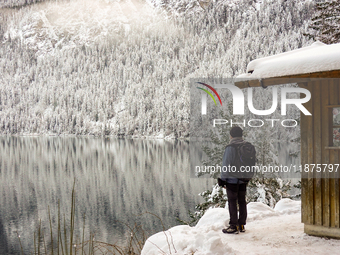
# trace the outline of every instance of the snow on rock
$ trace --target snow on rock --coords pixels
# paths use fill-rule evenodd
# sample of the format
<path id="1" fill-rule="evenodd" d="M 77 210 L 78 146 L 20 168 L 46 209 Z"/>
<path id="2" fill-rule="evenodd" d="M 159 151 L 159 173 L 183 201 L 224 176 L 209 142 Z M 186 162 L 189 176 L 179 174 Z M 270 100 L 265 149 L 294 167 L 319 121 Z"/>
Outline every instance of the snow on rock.
<path id="1" fill-rule="evenodd" d="M 246 226 L 246 232 L 237 235 L 231 234 L 225 234 L 221 231 L 229 220 L 229 213 L 227 209 L 219 208 L 209 209 L 200 220 L 195 227 L 191 227 L 183 225 L 174 227 L 166 231 L 158 233 L 148 238 L 142 250 L 142 255 L 167 254 L 223 255 L 228 254 L 280 254 L 284 255 L 289 254 L 322 254 L 326 251 L 332 254 L 337 254 L 340 249 L 340 240 L 328 239 L 310 236 L 304 234 L 301 219 L 300 201 L 295 201 L 288 199 L 282 199 L 276 204 L 275 209 L 259 202 L 249 203 L 247 207 L 248 209 L 248 218 Z"/>
<path id="2" fill-rule="evenodd" d="M 301 74 L 325 71 L 334 70 L 340 70 L 340 43 L 331 45 L 327 45 L 321 42 L 314 42 L 312 45 L 291 51 L 275 55 L 254 60 L 249 63 L 247 67 L 247 73 L 239 76 L 236 78 L 246 78 L 255 79 L 286 76 L 289 75 Z"/>
<path id="3" fill-rule="evenodd" d="M 213 208 L 215 209 L 210 209 L 206 211 L 206 212 L 198 222 L 196 226 L 197 227 L 204 227 L 209 228 L 212 230 L 222 229 L 223 228 L 228 224 L 229 220 L 229 211 L 223 208 Z"/>
<path id="4" fill-rule="evenodd" d="M 193 254 L 197 255 L 230 254 L 234 254 L 231 248 L 226 245 L 224 245 L 218 231 L 213 231 L 203 232 L 198 229 L 184 225 L 180 225 L 182 226 L 177 226 L 170 229 L 168 231 L 160 232 L 148 238 L 144 246 L 141 254 L 144 255 L 172 254 Z"/>
<path id="5" fill-rule="evenodd" d="M 283 214 L 287 214 L 298 213 L 301 211 L 301 201 L 296 201 L 286 198 L 281 200 L 275 205 L 275 206 L 274 210 Z"/>
<path id="6" fill-rule="evenodd" d="M 248 216 L 247 218 L 248 222 L 256 220 L 263 219 L 267 217 L 278 215 L 278 214 L 275 210 L 271 208 L 267 205 L 260 202 L 250 202 L 252 203 L 248 203 L 247 208 Z"/>

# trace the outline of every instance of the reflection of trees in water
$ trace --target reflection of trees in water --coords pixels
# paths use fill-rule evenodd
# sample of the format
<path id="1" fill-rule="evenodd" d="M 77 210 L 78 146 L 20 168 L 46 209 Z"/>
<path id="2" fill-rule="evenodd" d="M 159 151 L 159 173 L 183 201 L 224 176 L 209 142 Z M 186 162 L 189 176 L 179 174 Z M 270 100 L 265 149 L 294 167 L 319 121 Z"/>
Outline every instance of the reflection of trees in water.
<path id="1" fill-rule="evenodd" d="M 300 150 L 300 142 L 280 142 L 277 144 L 277 148 L 279 153 L 279 163 L 285 166 L 290 166 L 290 165 L 298 167 L 301 163 Z M 281 178 L 283 178 L 286 180 L 290 180 L 291 182 L 291 190 L 287 192 L 290 195 L 294 195 L 301 194 L 301 190 L 293 186 L 298 183 L 301 179 L 301 173 L 292 171 L 294 172 L 288 173 L 280 173 Z M 296 156 L 290 155 L 292 154 L 296 154 Z"/>
<path id="2" fill-rule="evenodd" d="M 133 225 L 135 221 L 142 223 L 144 227 L 150 234 L 161 229 L 159 220 L 150 215 L 137 216 L 142 213 L 148 211 L 160 216 L 167 226 L 176 224 L 175 216 L 186 218 L 188 209 L 194 210 L 194 206 L 198 201 L 198 193 L 207 188 L 211 180 L 198 180 L 190 179 L 189 168 L 189 147 L 188 142 L 174 141 L 78 138 L 24 137 L 0 137 L 0 188 L 1 192 L 0 201 L 0 211 L 4 226 L 9 226 L 9 221 L 14 222 L 11 226 L 4 229 L 4 236 L 12 243 L 18 244 L 16 233 L 17 229 L 21 234 L 21 239 L 25 247 L 31 247 L 33 242 L 33 233 L 41 218 L 46 233 L 49 229 L 47 208 L 50 207 L 52 219 L 56 227 L 58 202 L 60 198 L 62 212 L 69 218 L 71 193 L 74 178 L 76 178 L 76 231 L 80 232 L 82 228 L 82 214 L 86 214 L 86 231 L 96 231 L 96 239 L 113 243 L 124 239 L 127 234 L 125 226 L 120 221 Z"/>
<path id="3" fill-rule="evenodd" d="M 2 218 L 0 216 L 0 254 L 9 254 L 10 252 L 8 246 L 7 240 L 6 231 L 2 222 Z"/>
<path id="4" fill-rule="evenodd" d="M 278 142 L 277 147 L 279 155 L 278 154 L 279 163 L 285 166 L 290 166 L 291 164 L 294 166 L 299 166 L 300 164 L 300 143 L 298 142 Z M 280 176 L 284 178 L 291 179 L 292 179 L 293 183 L 296 183 L 301 178 L 301 174 L 292 172 L 290 173 L 281 173 Z M 292 153 L 296 153 L 297 152 L 296 156 L 291 155 Z"/>

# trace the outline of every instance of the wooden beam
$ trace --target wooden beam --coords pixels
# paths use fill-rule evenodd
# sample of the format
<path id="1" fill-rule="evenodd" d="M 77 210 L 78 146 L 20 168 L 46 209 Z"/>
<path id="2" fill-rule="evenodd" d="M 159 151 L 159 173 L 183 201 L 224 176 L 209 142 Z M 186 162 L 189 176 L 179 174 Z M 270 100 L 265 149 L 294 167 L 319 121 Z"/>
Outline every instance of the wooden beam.
<path id="1" fill-rule="evenodd" d="M 322 156 L 322 164 L 329 164 L 329 150 L 325 150 L 324 148 L 329 145 L 330 131 L 330 127 L 332 120 L 332 116 L 330 116 L 331 109 L 325 107 L 329 104 L 330 84 L 330 80 L 323 80 L 321 86 L 321 138 L 322 146 L 321 144 Z M 326 172 L 322 173 L 322 178 L 321 182 L 322 186 L 322 214 L 323 212 L 322 218 L 323 226 L 330 227 L 330 195 L 329 174 L 327 170 Z"/>
<path id="2" fill-rule="evenodd" d="M 304 223 L 310 223 L 309 220 L 309 207 L 310 209 L 309 203 L 310 205 L 308 190 L 308 173 L 304 171 L 302 171 L 301 176 L 301 222 Z M 300 112 L 300 117 L 301 121 L 300 121 L 301 143 L 301 165 L 303 166 L 308 163 L 308 144 L 307 142 L 309 134 L 308 126 L 308 122 L 309 118 L 311 121 L 312 117 L 313 116 L 307 116 Z M 308 84 L 309 83 L 299 83 L 299 86 L 303 88 L 309 89 Z M 308 103 L 304 106 L 308 109 L 307 110 L 311 112 L 311 105 L 312 104 Z"/>
<path id="3" fill-rule="evenodd" d="M 308 223 L 311 224 L 315 224 L 314 217 L 314 179 L 313 172 L 309 171 L 308 171 L 308 182 L 307 197 L 308 195 L 307 202 L 307 206 L 306 204 L 308 215 Z M 314 160 L 314 155 L 313 142 L 315 135 L 314 137 L 313 121 L 314 117 L 313 114 L 310 118 L 306 117 L 307 133 L 307 157 L 306 164 L 315 163 Z M 314 98 L 312 97 L 305 105 L 305 106 L 309 112 L 313 113 L 314 103 Z M 314 85 L 313 83 L 309 83 L 309 90 L 313 96 L 314 93 Z"/>
<path id="4" fill-rule="evenodd" d="M 335 182 L 336 174 L 333 172 L 331 176 L 332 177 L 330 181 L 330 211 L 331 215 L 330 220 L 331 227 L 338 227 L 338 220 L 336 220 L 337 201 L 336 200 L 336 187 Z M 329 95 L 330 98 L 329 103 L 331 105 L 337 105 L 338 103 L 338 88 L 334 80 L 330 80 L 330 89 L 331 93 Z M 338 151 L 335 151 L 339 148 L 337 147 L 332 147 L 333 145 L 333 135 L 331 135 L 330 140 L 330 147 L 325 148 L 330 150 L 329 158 L 330 162 L 330 164 L 334 164 L 338 162 Z M 331 133 L 333 132 L 332 128 L 330 129 Z M 330 111 L 331 115 L 332 115 L 332 112 Z M 332 125 L 333 121 L 331 121 Z M 332 116 L 330 117 L 333 118 Z"/>
<path id="5" fill-rule="evenodd" d="M 313 98 L 313 113 L 314 139 L 314 164 L 322 164 L 322 153 L 321 144 L 322 146 L 321 137 L 322 134 L 321 129 L 321 81 L 313 82 L 314 87 L 312 96 Z M 322 209 L 323 209 L 322 204 L 322 195 L 323 191 L 322 189 L 321 172 L 315 172 L 314 179 L 314 213 L 315 225 L 323 225 L 322 218 L 323 214 Z"/>
<path id="6" fill-rule="evenodd" d="M 340 211 L 340 196 L 339 191 L 340 193 L 339 180 L 339 171 L 335 173 L 334 178 L 334 191 L 335 199 L 334 197 L 335 203 L 335 227 L 340 228 L 340 217 L 339 219 L 340 214 L 339 209 Z M 334 101 L 340 104 L 340 86 L 339 79 L 338 79 L 334 81 L 334 85 L 335 84 L 333 93 L 334 95 Z M 339 157 L 340 152 L 339 150 L 337 151 L 332 151 L 336 154 L 334 163 L 339 163 L 340 155 Z"/>
<path id="7" fill-rule="evenodd" d="M 241 78 L 236 78 L 235 81 L 235 85 L 240 88 L 253 87 L 269 86 L 283 84 L 294 83 L 305 82 L 309 82 L 313 80 L 313 79 L 326 78 L 340 78 L 340 70 L 332 70 L 330 71 L 326 71 L 310 73 L 291 75 L 275 77 L 263 78 L 259 77 Z"/>
<path id="8" fill-rule="evenodd" d="M 322 226 L 318 226 L 306 224 L 304 226 L 304 232 L 309 235 L 320 236 L 335 238 L 339 239 L 340 237 L 340 229 L 338 228 L 331 228 Z"/>

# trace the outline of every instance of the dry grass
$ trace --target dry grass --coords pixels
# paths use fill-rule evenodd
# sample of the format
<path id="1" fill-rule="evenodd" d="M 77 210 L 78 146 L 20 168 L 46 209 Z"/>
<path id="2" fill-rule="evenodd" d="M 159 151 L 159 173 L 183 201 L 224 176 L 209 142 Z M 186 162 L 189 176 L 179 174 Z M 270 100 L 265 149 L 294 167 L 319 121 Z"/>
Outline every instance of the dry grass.
<path id="1" fill-rule="evenodd" d="M 42 228 L 40 219 L 38 230 L 34 234 L 34 251 L 30 254 L 39 255 L 47 254 L 56 255 L 74 255 L 79 254 L 84 255 L 107 254 L 132 255 L 139 255 L 143 247 L 147 237 L 141 225 L 136 224 L 132 227 L 124 223 L 129 230 L 130 234 L 125 246 L 107 243 L 95 240 L 94 234 L 90 233 L 89 239 L 85 240 L 85 214 L 83 218 L 83 229 L 81 238 L 75 236 L 74 232 L 75 216 L 75 180 L 72 191 L 70 219 L 69 224 L 66 224 L 66 216 L 61 217 L 60 208 L 60 203 L 58 200 L 58 218 L 57 231 L 55 234 L 52 225 L 50 210 L 48 207 L 49 219 L 49 224 L 50 228 L 48 234 L 50 239 L 50 243 L 47 247 L 45 239 L 45 234 Z M 21 249 L 21 254 L 25 254 L 20 238 L 19 234 L 18 232 L 18 237 Z"/>

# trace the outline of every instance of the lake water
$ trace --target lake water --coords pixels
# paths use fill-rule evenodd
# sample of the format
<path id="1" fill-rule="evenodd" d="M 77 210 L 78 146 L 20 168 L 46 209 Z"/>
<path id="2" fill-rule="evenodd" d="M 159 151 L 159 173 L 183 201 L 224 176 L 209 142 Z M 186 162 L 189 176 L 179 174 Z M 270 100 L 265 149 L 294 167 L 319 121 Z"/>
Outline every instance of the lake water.
<path id="1" fill-rule="evenodd" d="M 83 228 L 83 217 L 85 213 L 85 240 L 90 234 L 94 232 L 96 240 L 113 244 L 125 244 L 130 232 L 126 224 L 133 227 L 135 223 L 141 224 L 147 236 L 163 230 L 162 223 L 166 229 L 179 223 L 175 217 L 188 221 L 188 210 L 194 211 L 195 205 L 204 200 L 197 194 L 213 186 L 213 180 L 209 178 L 190 178 L 189 165 L 189 155 L 195 145 L 190 147 L 188 142 L 182 141 L 149 140 L 141 139 L 46 137 L 0 137 L 0 254 L 20 254 L 19 234 L 25 254 L 34 251 L 34 235 L 37 231 L 40 220 L 46 243 L 50 245 L 49 230 L 49 207 L 54 231 L 57 227 L 58 209 L 58 201 L 60 201 L 60 213 L 66 215 L 67 226 L 70 217 L 72 189 L 75 180 L 76 201 L 75 222 L 75 234 L 81 237 Z M 280 162 L 285 163 L 299 163 L 298 159 L 292 159 L 288 153 L 297 149 L 284 144 L 278 146 Z M 146 212 L 160 216 L 162 222 L 156 217 Z"/>
<path id="2" fill-rule="evenodd" d="M 49 245 L 49 220 L 48 207 L 51 213 L 53 228 L 57 227 L 58 200 L 61 213 L 66 215 L 67 223 L 70 216 L 72 187 L 75 179 L 76 202 L 75 221 L 75 235 L 82 233 L 83 225 L 83 215 L 85 214 L 85 231 L 87 238 L 90 232 L 95 233 L 95 239 L 103 242 L 123 244 L 130 233 L 125 224 L 132 226 L 136 223 L 141 224 L 147 235 L 153 234 L 162 230 L 162 224 L 158 218 L 149 214 L 142 213 L 149 212 L 159 216 L 166 228 L 179 224 L 175 217 L 188 220 L 188 210 L 193 211 L 196 204 L 202 202 L 202 198 L 197 194 L 211 187 L 214 182 L 210 179 L 198 179 L 190 178 L 189 167 L 189 143 L 184 141 L 138 140 L 107 138 L 14 137 L 0 137 L 0 254 L 16 254 L 20 253 L 19 235 L 25 254 L 34 251 L 34 235 L 41 219 L 42 230 L 46 233 L 45 242 Z"/>

